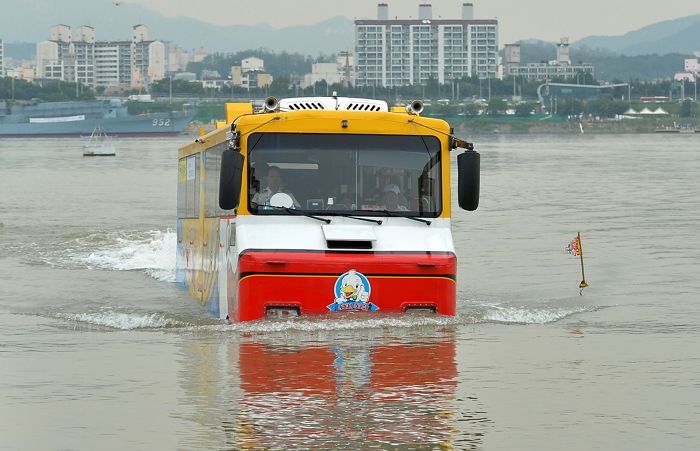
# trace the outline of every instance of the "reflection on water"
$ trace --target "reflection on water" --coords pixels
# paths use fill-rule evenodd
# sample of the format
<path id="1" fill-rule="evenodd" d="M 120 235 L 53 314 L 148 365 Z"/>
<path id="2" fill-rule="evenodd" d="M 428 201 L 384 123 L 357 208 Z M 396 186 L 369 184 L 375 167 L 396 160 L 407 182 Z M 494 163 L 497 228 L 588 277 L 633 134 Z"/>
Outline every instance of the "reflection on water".
<path id="1" fill-rule="evenodd" d="M 205 402 L 207 406 L 197 406 L 198 415 L 208 412 L 211 416 L 198 419 L 212 429 L 218 423 L 225 436 L 225 449 L 367 449 L 477 449 L 491 423 L 475 397 L 457 398 L 456 391 L 458 381 L 454 328 L 440 331 L 429 330 L 426 337 L 413 330 L 404 331 L 401 336 L 366 337 L 360 341 L 356 335 L 308 340 L 298 336 L 229 337 L 224 343 L 211 342 L 211 349 L 201 348 L 201 342 L 186 349 L 187 370 L 181 372 L 183 387 L 191 392 L 187 402 Z"/>

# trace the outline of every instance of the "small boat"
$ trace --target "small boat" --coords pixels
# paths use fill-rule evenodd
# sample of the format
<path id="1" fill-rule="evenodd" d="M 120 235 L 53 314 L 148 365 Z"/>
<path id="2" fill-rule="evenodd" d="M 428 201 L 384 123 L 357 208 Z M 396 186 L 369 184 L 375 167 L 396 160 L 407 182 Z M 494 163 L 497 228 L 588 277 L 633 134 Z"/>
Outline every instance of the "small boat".
<path id="1" fill-rule="evenodd" d="M 114 146 L 109 143 L 109 138 L 103 129 L 98 125 L 93 131 L 84 147 L 83 156 L 116 156 L 116 151 Z"/>

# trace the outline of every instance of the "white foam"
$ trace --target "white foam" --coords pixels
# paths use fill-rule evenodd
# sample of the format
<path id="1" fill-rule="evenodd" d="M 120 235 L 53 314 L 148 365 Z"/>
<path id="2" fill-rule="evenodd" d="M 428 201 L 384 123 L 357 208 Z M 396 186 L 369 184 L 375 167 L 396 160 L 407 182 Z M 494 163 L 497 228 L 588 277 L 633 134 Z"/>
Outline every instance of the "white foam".
<path id="1" fill-rule="evenodd" d="M 479 307 L 484 307 L 483 321 L 503 323 L 524 324 L 545 324 L 555 322 L 563 319 L 569 316 L 579 313 L 594 311 L 594 307 L 583 306 L 571 308 L 566 308 L 547 306 L 517 306 L 497 304 L 484 304 Z"/>
<path id="2" fill-rule="evenodd" d="M 92 249 L 89 253 L 81 252 L 71 258 L 75 262 L 80 263 L 92 268 L 112 270 L 142 270 L 155 279 L 160 281 L 175 282 L 176 248 L 176 233 L 170 230 L 163 232 L 158 230 L 132 234 L 108 234 L 106 243 L 97 249 Z"/>
<path id="3" fill-rule="evenodd" d="M 156 313 L 148 314 L 126 313 L 111 311 L 105 311 L 96 313 L 61 314 L 57 315 L 61 319 L 122 330 L 147 329 L 155 329 L 169 327 L 185 326 L 186 324 L 181 322 Z"/>

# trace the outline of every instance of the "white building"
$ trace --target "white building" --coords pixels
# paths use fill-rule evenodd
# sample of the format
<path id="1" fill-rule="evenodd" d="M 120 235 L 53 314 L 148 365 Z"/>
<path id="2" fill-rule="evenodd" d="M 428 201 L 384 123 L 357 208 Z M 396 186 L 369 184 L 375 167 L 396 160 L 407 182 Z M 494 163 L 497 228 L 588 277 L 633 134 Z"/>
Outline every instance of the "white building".
<path id="1" fill-rule="evenodd" d="M 273 78 L 269 73 L 265 72 L 264 65 L 264 60 L 256 57 L 249 57 L 242 60 L 240 66 L 231 66 L 231 84 L 249 90 L 255 88 L 260 88 L 268 86 L 272 83 Z"/>
<path id="2" fill-rule="evenodd" d="M 519 44 L 506 44 L 504 52 L 504 76 L 520 77 L 532 80 L 546 80 L 556 78 L 574 79 L 581 75 L 594 75 L 594 67 L 590 64 L 572 64 L 568 39 L 563 37 L 558 45 L 557 43 L 557 56 L 556 60 L 540 63 L 533 63 L 521 64 L 521 50 Z"/>
<path id="3" fill-rule="evenodd" d="M 304 78 L 301 84 L 302 89 L 313 85 L 318 82 L 325 80 L 327 84 L 342 84 L 346 86 L 353 86 L 355 81 L 354 60 L 353 56 L 346 52 L 342 52 L 336 58 L 336 62 L 318 63 L 312 63 L 312 68 L 311 73 L 305 74 Z"/>
<path id="4" fill-rule="evenodd" d="M 467 76 L 486 78 L 495 78 L 498 71 L 498 20 L 474 20 L 472 3 L 462 4 L 462 17 L 458 19 L 433 19 L 431 4 L 419 4 L 419 19 L 389 19 L 388 5 L 382 2 L 378 7 L 378 18 L 374 20 L 355 20 L 355 53 L 357 61 L 357 86 L 384 86 L 388 87 L 424 84 L 431 79 L 444 83 Z"/>
<path id="5" fill-rule="evenodd" d="M 57 41 L 43 41 L 36 44 L 36 78 L 41 79 L 63 79 L 63 72 L 61 60 L 59 58 L 59 46 Z"/>
<path id="6" fill-rule="evenodd" d="M 0 77 L 4 77 L 5 76 L 4 51 L 4 46 L 3 41 L 0 37 Z"/>
<path id="7" fill-rule="evenodd" d="M 140 24 L 133 27 L 132 32 L 131 59 L 131 88 L 138 88 L 146 87 L 151 83 L 163 79 L 165 76 L 166 60 L 165 45 L 160 41 L 150 40 L 147 26 Z"/>
<path id="8" fill-rule="evenodd" d="M 51 28 L 49 34 L 50 40 L 37 43 L 36 62 L 36 78 L 58 79 L 71 82 L 76 81 L 91 87 L 103 87 L 140 88 L 165 77 L 167 55 L 164 42 L 148 39 L 148 28 L 144 25 L 133 26 L 131 41 L 97 41 L 95 29 L 89 26 L 78 26 L 71 34 L 71 27 L 61 24 Z"/>
<path id="9" fill-rule="evenodd" d="M 69 46 L 69 55 L 73 56 L 69 59 L 73 62 L 70 69 L 73 74 L 67 81 L 77 81 L 88 86 L 95 86 L 95 29 L 89 26 L 82 25 L 75 29 L 73 33 L 72 40 Z M 68 72 L 65 64 L 69 61 L 68 56 L 64 56 L 64 77 L 67 77 Z"/>
<path id="10" fill-rule="evenodd" d="M 193 56 L 187 51 L 172 43 L 168 43 L 166 47 L 167 57 L 167 61 L 166 72 L 171 73 L 185 71 L 189 63 L 193 60 Z"/>
<path id="11" fill-rule="evenodd" d="M 256 57 L 249 57 L 241 60 L 241 68 L 243 73 L 253 71 L 260 71 L 260 72 L 264 71 L 264 60 Z"/>
<path id="12" fill-rule="evenodd" d="M 95 45 L 95 86 L 112 87 L 120 86 L 125 88 L 131 86 L 131 41 L 97 41 Z"/>

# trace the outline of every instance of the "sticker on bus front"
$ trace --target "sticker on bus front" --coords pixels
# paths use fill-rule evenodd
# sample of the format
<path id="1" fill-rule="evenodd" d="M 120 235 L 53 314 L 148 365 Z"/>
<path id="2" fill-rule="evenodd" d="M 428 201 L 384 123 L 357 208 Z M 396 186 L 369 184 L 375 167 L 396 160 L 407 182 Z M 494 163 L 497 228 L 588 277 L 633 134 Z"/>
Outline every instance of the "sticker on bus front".
<path id="1" fill-rule="evenodd" d="M 366 276 L 354 269 L 352 269 L 338 277 L 334 285 L 335 300 L 326 307 L 331 311 L 337 312 L 344 311 L 376 311 L 380 308 L 370 301 L 371 287 L 370 283 Z"/>

